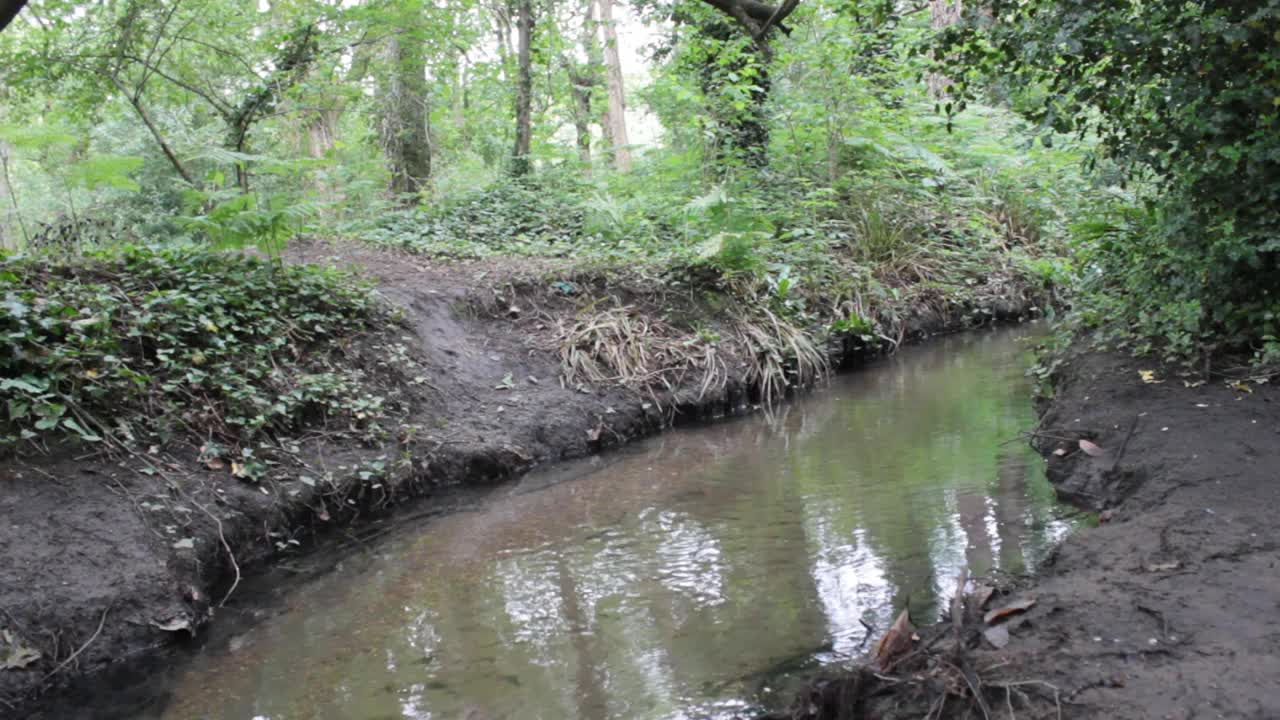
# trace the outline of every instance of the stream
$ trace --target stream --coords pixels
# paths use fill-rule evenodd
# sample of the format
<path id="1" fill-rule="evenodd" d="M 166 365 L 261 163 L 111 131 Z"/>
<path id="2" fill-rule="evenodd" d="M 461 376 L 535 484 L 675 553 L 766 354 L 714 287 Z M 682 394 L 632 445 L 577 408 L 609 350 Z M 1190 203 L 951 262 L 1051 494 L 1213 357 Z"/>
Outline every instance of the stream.
<path id="1" fill-rule="evenodd" d="M 1034 326 L 945 337 L 873 363 L 773 412 L 665 434 L 614 453 L 537 472 L 493 491 L 469 507 L 390 534 L 339 560 L 329 571 L 293 585 L 262 618 L 183 663 L 145 717 L 164 720 L 251 719 L 585 720 L 749 717 L 760 708 L 785 706 L 805 673 L 858 660 L 905 605 L 920 623 L 936 620 L 961 571 L 1029 573 L 1075 524 L 1056 503 L 1040 458 L 1016 437 L 1035 423 L 1026 370 Z"/>

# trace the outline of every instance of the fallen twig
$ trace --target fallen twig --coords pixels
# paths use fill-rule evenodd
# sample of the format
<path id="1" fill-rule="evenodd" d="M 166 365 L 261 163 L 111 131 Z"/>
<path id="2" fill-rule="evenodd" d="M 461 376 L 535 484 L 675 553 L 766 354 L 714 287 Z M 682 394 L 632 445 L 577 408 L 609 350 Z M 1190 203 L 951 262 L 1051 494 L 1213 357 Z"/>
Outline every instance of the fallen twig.
<path id="1" fill-rule="evenodd" d="M 862 618 L 859 618 L 860 624 L 865 628 L 866 632 L 858 647 L 859 649 L 863 648 L 874 633 L 874 628 Z"/>
<path id="2" fill-rule="evenodd" d="M 103 612 L 98 626 L 95 631 L 83 645 L 42 678 L 42 681 L 46 681 L 69 665 L 72 662 L 96 639 L 104 628 L 106 618 L 112 606 L 110 604 Z"/>
<path id="3" fill-rule="evenodd" d="M 981 692 L 981 681 L 967 663 L 962 656 L 955 659 L 960 664 L 957 665 L 945 659 L 942 661 L 954 669 L 963 677 L 982 713 L 985 720 L 990 720 L 990 710 Z"/>
<path id="4" fill-rule="evenodd" d="M 1130 440 L 1134 433 L 1137 425 L 1141 416 L 1136 414 L 1131 423 L 1128 431 L 1124 439 L 1118 449 L 1114 459 L 1108 472 L 1114 472 L 1126 450 Z"/>

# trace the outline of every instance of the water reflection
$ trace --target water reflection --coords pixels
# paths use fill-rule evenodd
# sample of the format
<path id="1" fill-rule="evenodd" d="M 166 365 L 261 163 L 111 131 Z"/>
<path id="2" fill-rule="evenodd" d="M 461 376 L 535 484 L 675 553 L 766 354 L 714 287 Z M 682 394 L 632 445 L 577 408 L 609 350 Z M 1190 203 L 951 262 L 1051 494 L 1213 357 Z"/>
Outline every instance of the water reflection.
<path id="1" fill-rule="evenodd" d="M 859 654 L 867 635 L 862 622 L 884 629 L 896 609 L 908 604 L 917 618 L 933 618 L 961 568 L 1020 572 L 1034 565 L 1064 532 L 1038 460 L 1023 447 L 1000 445 L 1033 422 L 1022 372 L 1026 359 L 1013 331 L 958 337 L 905 353 L 870 370 L 835 380 L 828 392 L 762 417 L 672 434 L 611 458 L 556 472 L 577 477 L 557 484 L 546 476 L 530 478 L 477 510 L 436 520 L 416 535 L 386 542 L 368 567 L 331 573 L 290 595 L 290 610 L 256 627 L 230 651 L 201 657 L 182 675 L 162 718 L 465 718 L 471 720 L 737 717 L 788 669 L 812 660 L 839 662 Z"/>

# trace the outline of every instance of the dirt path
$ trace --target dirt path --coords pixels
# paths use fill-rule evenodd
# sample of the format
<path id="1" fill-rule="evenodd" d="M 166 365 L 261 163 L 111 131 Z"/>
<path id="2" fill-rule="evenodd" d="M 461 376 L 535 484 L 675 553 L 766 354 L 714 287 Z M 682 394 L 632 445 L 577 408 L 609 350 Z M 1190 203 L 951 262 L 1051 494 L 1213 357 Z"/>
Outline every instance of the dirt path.
<path id="1" fill-rule="evenodd" d="M 134 684 L 150 663 L 165 662 L 203 626 L 236 607 L 240 580 L 269 563 L 323 546 L 323 538 L 356 534 L 443 487 L 500 482 L 539 464 L 585 455 L 662 430 L 677 422 L 751 411 L 763 393 L 743 344 L 733 309 L 662 284 L 636 285 L 610 272 L 585 273 L 551 261 L 512 260 L 451 264 L 349 244 L 310 243 L 289 250 L 289 260 L 362 269 L 405 317 L 383 346 L 352 349 L 351 355 L 408 409 L 394 438 L 368 444 L 320 431 L 281 444 L 297 448 L 277 455 L 269 477 L 251 484 L 200 461 L 198 446 L 178 444 L 112 459 L 65 454 L 0 462 L 0 632 L 0 717 L 101 717 L 106 688 Z M 641 386 L 569 378 L 555 336 L 583 316 L 605 310 L 655 336 L 659 383 Z M 1033 309 L 1036 300 L 1006 277 L 994 276 L 981 294 L 990 304 L 953 306 L 931 301 L 897 309 L 907 341 L 1001 319 L 1014 320 Z M 846 363 L 854 349 L 838 344 L 818 350 L 833 367 Z M 696 356 L 681 356 L 689 337 L 725 337 Z"/>
<path id="2" fill-rule="evenodd" d="M 1191 383 L 1157 371 L 1145 381 L 1139 371 L 1157 368 L 1116 354 L 1075 356 L 1058 375 L 1055 398 L 1045 407 L 1037 445 L 1049 462 L 1049 477 L 1063 498 L 1099 512 L 1100 526 L 1081 530 L 1065 541 L 1030 586 L 1012 587 L 983 604 L 981 586 L 951 607 L 961 607 L 959 629 L 950 621 L 920 631 L 921 640 L 884 676 L 868 673 L 818 681 L 789 717 L 813 719 L 927 717 L 1166 719 L 1280 718 L 1280 539 L 1275 514 L 1280 505 L 1280 389 L 1264 384 Z M 1030 609 L 1003 622 L 1008 644 L 998 650 L 983 634 L 990 626 L 983 613 L 1021 600 L 1034 601 Z M 1081 451 L 1081 436 L 1098 446 Z"/>

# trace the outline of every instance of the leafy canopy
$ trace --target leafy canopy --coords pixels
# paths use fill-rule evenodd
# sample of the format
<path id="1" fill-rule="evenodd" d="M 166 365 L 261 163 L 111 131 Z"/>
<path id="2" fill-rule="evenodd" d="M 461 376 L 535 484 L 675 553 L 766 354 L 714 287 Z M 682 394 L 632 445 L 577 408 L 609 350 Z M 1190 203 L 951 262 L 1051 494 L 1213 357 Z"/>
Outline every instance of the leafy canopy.
<path id="1" fill-rule="evenodd" d="M 956 76 L 956 106 L 994 87 L 1007 93 L 1014 105 L 1046 131 L 1071 132 L 1099 137 L 1103 158 L 1118 164 L 1149 200 L 1144 210 L 1119 212 L 1083 226 L 1084 252 L 1102 273 L 1094 278 L 1099 302 L 1137 325 L 1138 335 L 1159 337 L 1182 356 L 1197 349 L 1246 344 L 1277 333 L 1280 295 L 1280 97 L 1280 1 L 1149 2 L 1144 0 L 998 1 L 968 12 L 967 20 L 940 35 L 938 55 Z"/>

